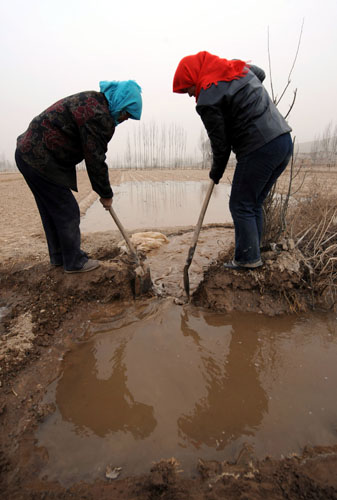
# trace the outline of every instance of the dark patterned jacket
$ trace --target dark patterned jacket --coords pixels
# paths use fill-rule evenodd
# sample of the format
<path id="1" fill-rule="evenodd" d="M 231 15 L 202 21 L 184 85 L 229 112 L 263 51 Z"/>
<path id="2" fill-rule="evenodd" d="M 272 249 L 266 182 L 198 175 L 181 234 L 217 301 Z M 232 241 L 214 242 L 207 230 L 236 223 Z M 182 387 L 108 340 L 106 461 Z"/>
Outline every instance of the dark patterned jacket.
<path id="1" fill-rule="evenodd" d="M 110 184 L 107 165 L 105 161 L 108 143 L 114 134 L 115 128 L 114 122 L 109 112 L 108 103 L 103 93 L 92 91 L 86 91 L 61 99 L 32 120 L 26 132 L 19 136 L 17 140 L 17 148 L 26 163 L 37 170 L 43 177 L 77 192 L 76 165 L 84 159 L 91 184 L 94 191 L 104 198 L 109 198 L 113 195 Z"/>

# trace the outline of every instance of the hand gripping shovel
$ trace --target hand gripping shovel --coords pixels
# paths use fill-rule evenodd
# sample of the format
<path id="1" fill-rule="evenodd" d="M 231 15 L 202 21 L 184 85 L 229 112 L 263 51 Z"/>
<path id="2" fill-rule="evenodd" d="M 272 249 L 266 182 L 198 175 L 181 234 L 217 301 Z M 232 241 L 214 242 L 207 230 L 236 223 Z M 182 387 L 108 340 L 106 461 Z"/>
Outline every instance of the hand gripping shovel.
<path id="1" fill-rule="evenodd" d="M 108 209 L 113 219 L 120 231 L 125 240 L 130 251 L 131 255 L 135 262 L 137 266 L 135 272 L 134 292 L 136 296 L 140 295 L 141 293 L 145 293 L 152 288 L 152 282 L 149 267 L 142 262 L 141 262 L 131 241 L 125 231 L 123 227 L 112 206 Z"/>
<path id="2" fill-rule="evenodd" d="M 189 278 L 188 271 L 192 261 L 195 251 L 200 231 L 203 221 L 208 205 L 214 186 L 214 182 L 215 181 L 211 180 L 209 185 L 203 205 L 200 213 L 197 225 L 195 229 L 192 244 L 193 245 L 189 248 L 188 255 L 184 269 L 184 287 L 189 300 L 190 293 Z"/>

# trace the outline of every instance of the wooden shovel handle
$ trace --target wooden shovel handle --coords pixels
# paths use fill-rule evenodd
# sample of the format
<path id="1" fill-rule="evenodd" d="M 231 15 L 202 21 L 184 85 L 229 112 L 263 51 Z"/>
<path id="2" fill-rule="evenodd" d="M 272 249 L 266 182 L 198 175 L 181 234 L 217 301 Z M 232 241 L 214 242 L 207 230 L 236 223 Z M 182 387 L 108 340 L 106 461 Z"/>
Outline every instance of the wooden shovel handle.
<path id="1" fill-rule="evenodd" d="M 211 196 L 215 185 L 213 180 L 211 180 L 207 191 L 199 217 L 196 228 L 194 234 L 191 247 L 195 247 L 196 244 L 199 236 L 200 231 L 204 218 L 210 199 Z"/>
<path id="2" fill-rule="evenodd" d="M 137 261 L 138 261 L 138 257 L 135 249 L 128 236 L 125 231 L 125 230 L 116 214 L 111 205 L 108 209 L 110 213 L 126 242 L 130 250 L 130 251 L 136 260 Z"/>

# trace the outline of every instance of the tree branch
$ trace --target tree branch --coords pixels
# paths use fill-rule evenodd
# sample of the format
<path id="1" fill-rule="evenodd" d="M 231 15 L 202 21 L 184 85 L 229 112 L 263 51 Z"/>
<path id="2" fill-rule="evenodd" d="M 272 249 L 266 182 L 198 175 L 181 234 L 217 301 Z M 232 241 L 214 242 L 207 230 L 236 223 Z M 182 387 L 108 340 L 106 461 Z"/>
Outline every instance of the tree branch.
<path id="1" fill-rule="evenodd" d="M 272 75 L 271 64 L 270 49 L 270 45 L 269 41 L 270 41 L 269 31 L 269 27 L 268 25 L 267 32 L 267 42 L 268 52 L 268 56 L 269 72 L 271 89 L 272 99 L 275 104 L 275 99 L 273 86 Z"/>
<path id="2" fill-rule="evenodd" d="M 303 31 L 304 22 L 304 18 L 303 17 L 300 33 L 299 38 L 295 55 L 290 71 L 288 77 L 287 83 L 285 88 L 281 94 L 280 98 L 279 98 L 275 104 L 276 104 L 276 107 L 279 104 L 286 91 L 288 87 L 291 82 L 291 75 L 295 66 L 297 59 L 301 42 Z"/>

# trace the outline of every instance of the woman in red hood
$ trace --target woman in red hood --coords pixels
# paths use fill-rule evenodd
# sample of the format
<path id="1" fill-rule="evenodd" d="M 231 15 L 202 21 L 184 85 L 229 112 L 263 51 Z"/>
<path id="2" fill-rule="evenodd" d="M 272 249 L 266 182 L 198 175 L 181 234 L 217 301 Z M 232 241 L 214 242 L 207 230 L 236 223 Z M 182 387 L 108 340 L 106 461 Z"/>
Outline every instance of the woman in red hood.
<path id="1" fill-rule="evenodd" d="M 235 228 L 235 254 L 233 260 L 224 264 L 227 269 L 258 268 L 263 265 L 260 253 L 263 225 L 263 203 L 272 186 L 287 166 L 292 154 L 293 147 L 290 133 L 291 129 L 270 98 L 262 83 L 265 77 L 264 70 L 240 60 L 228 60 L 204 51 L 182 58 L 175 73 L 173 83 L 173 92 L 188 94 L 196 99 L 196 110 L 204 123 L 212 147 L 213 161 L 209 176 L 217 185 L 223 176 L 231 151 L 235 153 L 237 162 L 233 180 L 229 204 Z"/>

